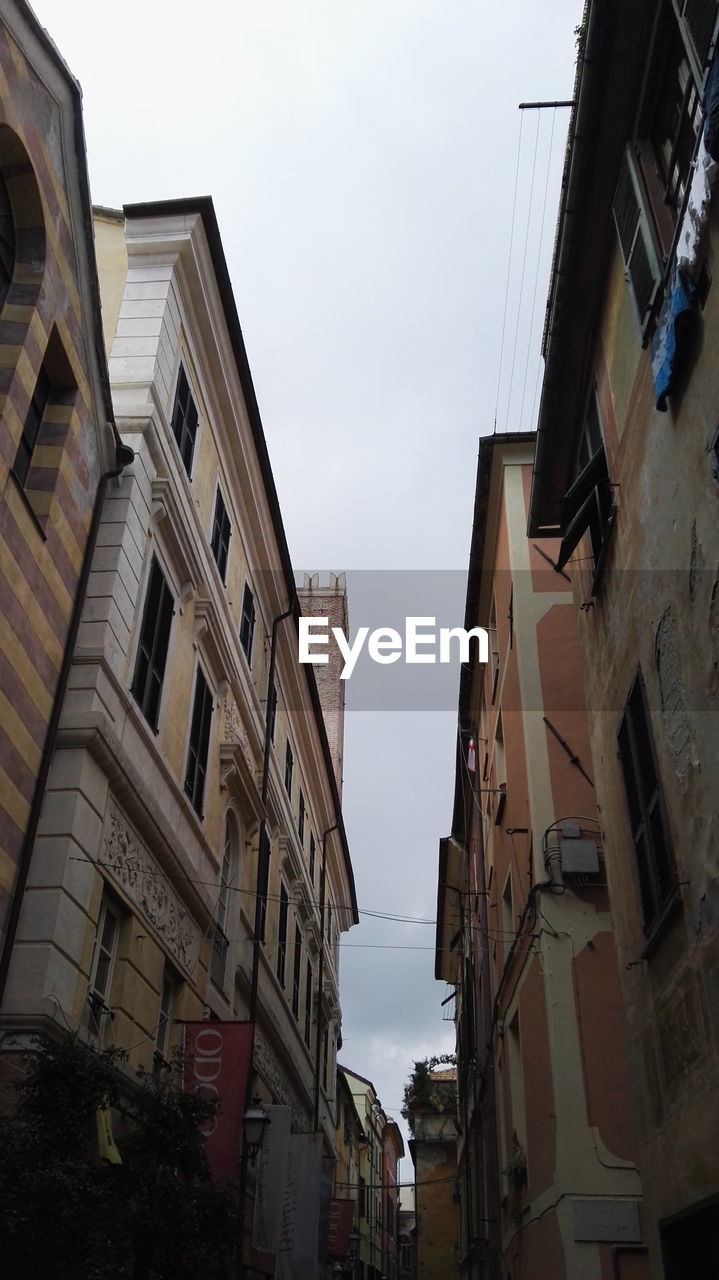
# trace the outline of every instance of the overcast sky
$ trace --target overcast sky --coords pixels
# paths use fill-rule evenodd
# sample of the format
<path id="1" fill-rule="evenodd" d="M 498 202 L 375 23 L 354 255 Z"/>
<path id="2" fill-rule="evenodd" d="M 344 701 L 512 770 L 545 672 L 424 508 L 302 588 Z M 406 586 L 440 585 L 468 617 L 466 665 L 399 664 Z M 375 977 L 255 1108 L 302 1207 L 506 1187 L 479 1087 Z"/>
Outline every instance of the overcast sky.
<path id="1" fill-rule="evenodd" d="M 215 202 L 294 562 L 299 570 L 467 569 L 478 436 L 492 431 L 535 426 L 540 342 L 568 111 L 517 111 L 518 103 L 570 98 L 581 0 L 517 0 L 505 6 L 482 0 L 237 0 L 128 0 L 110 7 L 93 0 L 35 0 L 36 11 L 83 87 L 92 199 L 103 206 L 210 193 Z M 441 712 L 352 710 L 347 716 L 344 803 L 360 908 L 434 919 L 438 839 L 450 829 L 456 708 Z M 453 1025 L 442 1020 L 443 987 L 433 981 L 434 928 L 364 919 L 346 938 L 341 973 L 344 1037 L 340 1060 L 374 1081 L 385 1108 L 398 1116 L 403 1086 L 415 1058 L 453 1048 Z M 452 574 L 458 625 L 463 616 L 463 578 Z M 350 571 L 350 615 L 353 628 L 364 622 L 353 608 Z"/>

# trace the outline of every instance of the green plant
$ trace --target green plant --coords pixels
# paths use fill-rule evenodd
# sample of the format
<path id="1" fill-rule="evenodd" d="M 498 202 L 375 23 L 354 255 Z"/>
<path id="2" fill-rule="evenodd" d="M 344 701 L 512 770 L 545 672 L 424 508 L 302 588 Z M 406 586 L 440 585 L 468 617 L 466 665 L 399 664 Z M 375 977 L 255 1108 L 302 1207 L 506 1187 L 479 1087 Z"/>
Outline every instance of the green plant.
<path id="1" fill-rule="evenodd" d="M 439 1080 L 432 1073 L 440 1066 L 456 1066 L 456 1054 L 442 1054 L 415 1061 L 409 1081 L 405 1086 L 401 1113 L 407 1122 L 410 1130 L 414 1134 L 414 1117 L 416 1111 L 427 1111 L 439 1114 L 455 1114 L 457 1102 L 456 1080 Z"/>
<path id="2" fill-rule="evenodd" d="M 26 1073 L 17 1086 L 17 1104 L 11 1114 L 0 1115 L 0 1252 L 5 1280 L 128 1280 L 189 1280 L 199 1274 L 214 1280 L 226 1277 L 236 1238 L 236 1216 L 231 1187 L 212 1181 L 199 1128 L 215 1109 L 195 1094 L 181 1091 L 177 1070 L 131 1075 L 126 1070 L 126 1054 L 116 1048 L 97 1053 L 73 1039 L 39 1042 L 23 1063 Z M 121 1164 L 103 1160 L 97 1138 L 98 1114 L 111 1107 Z"/>

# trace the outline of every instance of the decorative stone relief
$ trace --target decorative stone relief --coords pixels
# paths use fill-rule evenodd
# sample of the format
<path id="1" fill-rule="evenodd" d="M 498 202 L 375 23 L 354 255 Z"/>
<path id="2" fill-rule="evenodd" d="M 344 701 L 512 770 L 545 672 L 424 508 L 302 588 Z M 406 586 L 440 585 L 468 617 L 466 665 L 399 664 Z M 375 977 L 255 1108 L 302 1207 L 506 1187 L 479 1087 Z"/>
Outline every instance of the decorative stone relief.
<path id="1" fill-rule="evenodd" d="M 103 842 L 103 860 L 106 869 L 161 937 L 168 949 L 189 974 L 193 973 L 199 957 L 200 931 L 170 885 L 165 874 L 152 856 L 146 849 L 117 806 L 111 802 Z"/>
<path id="2" fill-rule="evenodd" d="M 286 1076 L 279 1066 L 260 1028 L 255 1025 L 254 1054 L 255 1066 L 271 1090 L 275 1103 L 291 1106 L 293 1131 L 304 1132 L 307 1119 L 305 1111 L 298 1105 L 297 1097 Z"/>
<path id="3" fill-rule="evenodd" d="M 241 720 L 238 707 L 234 697 L 226 696 L 224 700 L 225 741 L 239 744 L 249 768 L 254 773 L 256 766 L 251 749 L 247 732 Z"/>

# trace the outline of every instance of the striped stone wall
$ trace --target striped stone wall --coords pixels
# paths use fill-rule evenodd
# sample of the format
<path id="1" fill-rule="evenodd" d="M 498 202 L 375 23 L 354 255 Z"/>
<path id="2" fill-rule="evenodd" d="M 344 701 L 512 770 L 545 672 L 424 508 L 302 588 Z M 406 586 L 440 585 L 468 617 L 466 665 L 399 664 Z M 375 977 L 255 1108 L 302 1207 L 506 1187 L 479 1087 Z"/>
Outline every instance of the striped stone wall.
<path id="1" fill-rule="evenodd" d="M 111 438 L 98 397 L 97 319 L 87 305 L 89 273 L 94 272 L 94 253 L 81 216 L 82 200 L 74 167 L 78 96 L 68 71 L 35 27 L 21 3 L 7 3 L 0 18 L 0 171 L 12 206 L 16 248 L 14 272 L 0 307 L 0 940 L 3 935 L 54 697 L 100 474 L 106 467 Z M 29 470 L 23 484 L 13 473 L 18 445 L 42 363 L 50 370 L 55 391 L 43 417 Z"/>

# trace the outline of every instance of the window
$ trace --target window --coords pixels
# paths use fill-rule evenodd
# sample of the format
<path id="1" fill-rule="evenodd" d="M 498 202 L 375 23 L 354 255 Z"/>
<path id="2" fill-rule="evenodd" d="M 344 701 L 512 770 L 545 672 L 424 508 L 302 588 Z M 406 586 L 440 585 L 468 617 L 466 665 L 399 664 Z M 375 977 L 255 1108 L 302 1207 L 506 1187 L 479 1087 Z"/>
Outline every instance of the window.
<path id="1" fill-rule="evenodd" d="M 219 486 L 217 490 L 211 542 L 211 547 L 221 578 L 225 582 L 230 539 L 231 535 L 231 524 Z"/>
<path id="2" fill-rule="evenodd" d="M 301 844 L 304 846 L 305 814 L 306 814 L 304 796 L 302 790 L 300 790 L 299 797 L 298 828 L 298 832 Z"/>
<path id="3" fill-rule="evenodd" d="M 359 1216 L 367 1218 L 367 1207 L 366 1185 L 365 1180 L 361 1175 L 359 1178 L 358 1201 L 358 1210 Z M 327 1042 L 327 1037 L 325 1034 L 325 1047 Z"/>
<path id="4" fill-rule="evenodd" d="M 247 582 L 244 588 L 240 628 L 240 642 L 249 665 L 251 664 L 252 650 L 255 621 L 255 610 L 253 594 Z"/>
<path id="5" fill-rule="evenodd" d="M 676 875 L 663 796 L 658 771 L 643 680 L 639 672 L 633 684 L 618 733 L 619 754 L 627 798 L 632 835 L 635 852 L 645 932 L 650 934 L 676 893 Z"/>
<path id="6" fill-rule="evenodd" d="M 113 1017 L 109 1006 L 111 987 L 121 923 L 121 911 L 113 898 L 107 894 L 103 896 L 93 949 L 88 990 L 88 1000 L 89 1006 L 87 1024 L 89 1031 L 95 1036 L 101 1038 L 107 1019 Z"/>
<path id="7" fill-rule="evenodd" d="M 310 1047 L 311 1039 L 312 1009 L 312 989 L 313 975 L 311 962 L 309 957 L 306 962 L 305 1004 L 304 1038 L 307 1046 Z"/>
<path id="8" fill-rule="evenodd" d="M 281 882 L 278 928 L 278 940 L 276 970 L 277 977 L 283 988 L 285 981 L 287 942 L 288 910 L 288 895 L 285 886 Z"/>
<path id="9" fill-rule="evenodd" d="M 226 964 L 229 947 L 228 931 L 229 907 L 229 896 L 234 878 L 235 853 L 237 845 L 235 821 L 232 815 L 228 813 L 225 830 L 225 835 L 218 896 L 213 929 L 210 976 L 213 982 L 220 990 L 224 990 L 226 975 Z"/>
<path id="10" fill-rule="evenodd" d="M 163 976 L 156 1041 L 157 1054 L 166 1059 L 170 1046 L 173 1015 L 177 997 L 177 982 L 173 971 L 169 965 L 165 964 Z"/>
<path id="11" fill-rule="evenodd" d="M 184 788 L 196 812 L 202 818 L 204 790 L 212 712 L 212 695 L 199 665 L 197 670 L 186 774 Z"/>
<path id="12" fill-rule="evenodd" d="M 21 485 L 25 485 L 30 468 L 32 457 L 37 441 L 41 424 L 50 396 L 50 382 L 44 367 L 41 367 L 24 424 L 13 465 L 13 473 Z"/>
<path id="13" fill-rule="evenodd" d="M 563 497 L 561 520 L 564 533 L 556 565 L 557 569 L 564 568 L 584 534 L 588 532 L 594 565 L 595 584 L 597 583 L 603 552 L 614 515 L 613 497 L 597 401 L 596 391 L 592 390 L 580 437 L 573 482 Z"/>
<path id="14" fill-rule="evenodd" d="M 309 874 L 311 882 L 314 886 L 315 874 L 315 867 L 316 849 L 314 836 L 311 832 L 310 836 L 309 855 Z"/>
<path id="15" fill-rule="evenodd" d="M 191 476 L 192 463 L 198 424 L 198 412 L 191 393 L 184 367 L 180 364 L 172 417 L 172 429 L 188 476 Z"/>
<path id="16" fill-rule="evenodd" d="M 277 690 L 275 684 L 273 683 L 270 690 L 269 698 L 268 713 L 270 739 L 274 744 L 275 736 L 276 717 L 277 705 Z"/>
<path id="17" fill-rule="evenodd" d="M 289 739 L 286 744 L 284 783 L 287 794 L 291 799 L 292 791 L 293 761 L 293 754 Z"/>
<path id="18" fill-rule="evenodd" d="M 174 600 L 157 560 L 154 556 L 151 566 L 131 692 L 153 730 L 157 730 L 160 701 L 168 651 Z"/>
<path id="19" fill-rule="evenodd" d="M 300 925 L 297 922 L 295 926 L 294 945 L 293 970 L 292 1011 L 296 1018 L 299 1018 L 301 971 L 302 947 L 302 938 Z"/>
<path id="20" fill-rule="evenodd" d="M 329 1034 L 328 1030 L 325 1030 L 323 1041 L 322 1081 L 322 1085 L 325 1091 L 327 1091 L 328 1083 L 328 1071 L 329 1049 Z"/>
<path id="21" fill-rule="evenodd" d="M 108 1002 L 120 924 L 120 911 L 111 898 L 105 897 L 102 902 L 94 946 L 90 982 L 91 991 L 104 1003 Z"/>
<path id="22" fill-rule="evenodd" d="M 59 461 L 52 465 L 44 461 L 31 472 L 34 452 L 38 445 L 50 445 L 56 453 L 57 447 L 63 445 L 67 434 L 69 419 L 67 408 L 61 415 L 52 411 L 57 407 L 72 405 L 77 392 L 76 382 L 57 330 L 53 326 L 29 405 L 12 467 L 14 477 L 22 487 L 47 493 L 52 490 L 59 470 Z M 43 505 L 42 514 L 46 513 L 47 507 Z"/>
<path id="23" fill-rule="evenodd" d="M 702 94 L 707 59 L 712 42 L 719 6 L 716 0 L 665 0 L 660 4 L 649 60 L 649 72 L 634 139 L 629 143 L 624 156 L 614 200 L 614 223 L 643 334 L 646 330 L 684 200 L 702 120 Z"/>
<path id="24" fill-rule="evenodd" d="M 0 306 L 4 301 L 13 278 L 16 256 L 15 231 L 15 224 L 7 184 L 0 171 Z"/>

